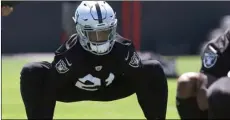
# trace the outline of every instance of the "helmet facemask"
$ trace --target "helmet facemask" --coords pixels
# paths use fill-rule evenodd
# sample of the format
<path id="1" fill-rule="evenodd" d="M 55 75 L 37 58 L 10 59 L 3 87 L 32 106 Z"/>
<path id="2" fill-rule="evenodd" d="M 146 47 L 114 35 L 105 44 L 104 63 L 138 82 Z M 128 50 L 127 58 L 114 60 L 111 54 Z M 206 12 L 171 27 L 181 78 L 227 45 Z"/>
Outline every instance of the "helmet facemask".
<path id="1" fill-rule="evenodd" d="M 101 28 L 93 29 L 93 28 L 89 26 L 85 26 L 77 25 L 77 32 L 79 35 L 81 39 L 80 38 L 80 42 L 84 49 L 93 53 L 93 54 L 100 55 L 104 55 L 109 53 L 112 49 L 114 42 L 116 33 L 116 29 L 117 25 L 115 24 L 116 25 L 112 25 L 108 28 Z M 98 26 L 100 25 L 99 23 Z"/>

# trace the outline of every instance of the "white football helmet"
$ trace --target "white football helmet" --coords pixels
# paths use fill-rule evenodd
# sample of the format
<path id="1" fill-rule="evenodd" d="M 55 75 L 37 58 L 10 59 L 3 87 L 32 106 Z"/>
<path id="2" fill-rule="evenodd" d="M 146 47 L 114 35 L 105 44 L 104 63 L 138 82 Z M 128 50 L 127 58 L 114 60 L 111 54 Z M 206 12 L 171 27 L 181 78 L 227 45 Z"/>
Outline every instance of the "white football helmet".
<path id="1" fill-rule="evenodd" d="M 76 24 L 76 30 L 78 34 L 80 37 L 80 43 L 81 45 L 84 49 L 97 55 L 103 55 L 107 54 L 111 51 L 115 41 L 117 22 L 116 16 L 113 10 L 109 4 L 107 2 L 103 1 L 82 1 L 80 5 L 77 8 L 75 12 L 75 17 L 74 15 L 73 19 Z"/>

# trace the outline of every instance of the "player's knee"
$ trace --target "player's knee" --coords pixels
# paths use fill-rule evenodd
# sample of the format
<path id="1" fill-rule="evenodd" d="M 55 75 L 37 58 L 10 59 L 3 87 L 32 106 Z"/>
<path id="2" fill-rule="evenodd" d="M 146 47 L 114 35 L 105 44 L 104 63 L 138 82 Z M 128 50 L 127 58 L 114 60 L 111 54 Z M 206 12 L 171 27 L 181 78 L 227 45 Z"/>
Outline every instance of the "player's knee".
<path id="1" fill-rule="evenodd" d="M 165 75 L 162 67 L 159 61 L 155 60 L 147 60 L 143 62 L 143 69 L 144 69 L 143 71 L 146 77 L 147 75 L 149 79 L 147 80 L 151 80 L 146 83 L 148 83 L 154 85 L 152 86 L 157 86 L 157 88 L 167 92 L 168 90 L 168 88 L 167 79 Z"/>
<path id="2" fill-rule="evenodd" d="M 22 69 L 20 74 L 22 75 L 20 76 L 25 76 L 29 75 L 33 73 L 37 73 L 35 72 L 40 71 L 38 70 L 42 68 L 42 67 L 39 63 L 35 62 L 31 62 L 33 63 L 28 63 L 24 65 Z"/>
<path id="3" fill-rule="evenodd" d="M 157 72 L 157 73 L 161 72 L 160 73 L 164 74 L 163 68 L 162 67 L 159 61 L 155 60 L 147 60 L 142 62 L 143 66 L 145 72 L 150 72 L 150 74 L 153 74 Z"/>
<path id="4" fill-rule="evenodd" d="M 196 96 L 196 90 L 197 84 L 196 84 L 199 79 L 196 79 L 198 73 L 192 72 L 187 72 L 189 73 L 185 73 L 180 76 L 177 81 L 177 97 L 182 98 L 187 98 L 191 97 Z"/>
<path id="5" fill-rule="evenodd" d="M 224 78 L 221 78 L 215 82 L 209 87 L 207 95 L 208 97 L 208 101 L 211 117 L 216 118 L 228 118 L 230 117 L 229 113 L 230 109 L 230 102 L 229 104 L 230 98 L 230 90 L 229 86 L 230 84 L 230 78 L 226 77 L 222 77 Z"/>
<path id="6" fill-rule="evenodd" d="M 21 81 L 24 80 L 34 77 L 35 78 L 40 76 L 49 69 L 50 69 L 51 66 L 50 65 L 48 62 L 31 62 L 33 63 L 28 63 L 25 65 L 23 67 L 20 74 L 21 75 L 20 77 Z"/>
<path id="7" fill-rule="evenodd" d="M 167 79 L 162 67 L 161 63 L 159 61 L 155 60 L 147 60 L 143 62 L 141 63 L 143 63 L 143 67 L 145 74 L 147 74 L 153 78 L 155 78 L 154 81 L 158 82 L 162 82 L 162 83 L 164 82 L 166 84 L 165 82 L 167 82 Z"/>
<path id="8" fill-rule="evenodd" d="M 229 89 L 230 83 L 230 78 L 228 77 L 223 77 L 219 79 L 211 85 L 208 89 L 207 96 L 208 96 L 208 100 L 211 100 L 218 99 L 217 102 L 219 102 L 221 100 L 225 100 L 223 99 L 229 98 L 230 101 L 230 87 Z M 211 104 L 214 101 L 210 101 Z"/>

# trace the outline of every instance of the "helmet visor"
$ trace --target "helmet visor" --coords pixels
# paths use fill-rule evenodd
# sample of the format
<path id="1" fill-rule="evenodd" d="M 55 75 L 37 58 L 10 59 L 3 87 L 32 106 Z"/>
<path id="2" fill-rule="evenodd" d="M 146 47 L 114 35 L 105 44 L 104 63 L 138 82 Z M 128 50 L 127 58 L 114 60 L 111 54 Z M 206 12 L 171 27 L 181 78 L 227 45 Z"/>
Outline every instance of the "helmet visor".
<path id="1" fill-rule="evenodd" d="M 112 29 L 107 29 L 105 30 L 90 31 L 84 31 L 85 36 L 87 37 L 90 42 L 100 43 L 101 42 L 105 42 L 109 40 L 111 40 L 112 36 L 113 36 L 113 32 Z"/>

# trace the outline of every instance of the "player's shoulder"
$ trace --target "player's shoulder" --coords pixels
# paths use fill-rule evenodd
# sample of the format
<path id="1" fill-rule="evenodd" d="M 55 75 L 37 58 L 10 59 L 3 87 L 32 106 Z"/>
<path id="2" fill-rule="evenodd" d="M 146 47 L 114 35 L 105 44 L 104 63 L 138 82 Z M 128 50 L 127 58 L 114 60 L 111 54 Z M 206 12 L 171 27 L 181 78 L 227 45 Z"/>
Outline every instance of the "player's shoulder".
<path id="1" fill-rule="evenodd" d="M 125 55 L 125 57 L 127 53 L 132 54 L 128 52 L 134 52 L 135 50 L 135 48 L 131 40 L 128 39 L 121 36 L 122 35 L 117 34 L 115 39 L 115 43 L 113 49 L 113 51 L 119 54 L 120 55 Z"/>
<path id="2" fill-rule="evenodd" d="M 226 31 L 225 33 L 214 39 L 209 41 L 206 45 L 204 50 L 203 51 L 201 56 L 202 60 L 202 66 L 201 71 L 203 71 L 212 74 L 217 74 L 224 73 L 223 70 L 227 70 L 229 65 L 230 65 L 228 61 L 230 60 L 229 49 L 230 51 L 229 43 L 230 39 L 230 31 Z M 219 76 L 221 75 L 217 75 L 215 76 Z"/>
<path id="3" fill-rule="evenodd" d="M 230 30 L 228 30 L 219 36 L 207 42 L 204 46 L 201 55 L 203 60 L 204 59 L 210 59 L 206 61 L 210 61 L 212 59 L 213 59 L 212 61 L 216 61 L 217 56 L 218 56 L 222 55 L 221 56 L 225 55 L 223 56 L 230 54 L 228 53 L 230 49 Z"/>
<path id="4" fill-rule="evenodd" d="M 77 42 L 79 37 L 78 38 L 78 34 L 74 34 L 70 36 L 68 40 L 67 40 L 55 51 L 55 55 L 59 55 L 63 54 L 73 48 L 73 46 L 75 46 Z"/>
<path id="5" fill-rule="evenodd" d="M 116 34 L 116 36 L 115 40 L 116 44 L 124 46 L 130 46 L 132 43 L 132 41 L 126 38 L 125 38 L 118 34 Z"/>
<path id="6" fill-rule="evenodd" d="M 211 49 L 215 50 L 218 54 L 222 54 L 223 53 L 227 50 L 229 49 L 230 45 L 230 30 L 228 30 L 226 31 L 222 34 L 216 38 L 213 39 L 208 42 L 207 43 L 204 48 L 205 48 L 203 52 L 206 52 L 207 50 L 209 51 Z"/>

